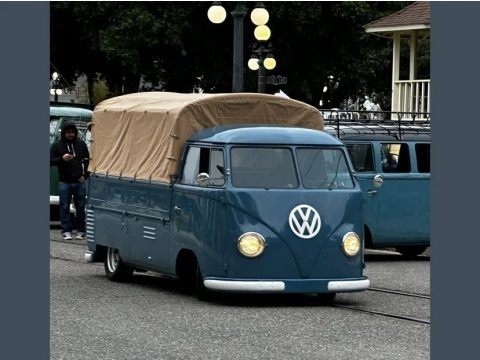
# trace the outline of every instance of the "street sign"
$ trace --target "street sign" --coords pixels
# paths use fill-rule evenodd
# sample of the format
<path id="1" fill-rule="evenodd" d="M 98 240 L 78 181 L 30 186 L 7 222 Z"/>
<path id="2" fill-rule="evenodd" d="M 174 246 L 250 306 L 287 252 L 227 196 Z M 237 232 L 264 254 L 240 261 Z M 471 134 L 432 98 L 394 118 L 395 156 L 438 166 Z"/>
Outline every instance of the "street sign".
<path id="1" fill-rule="evenodd" d="M 67 87 L 63 88 L 63 92 L 64 94 L 75 95 L 79 95 L 80 93 L 80 87 L 72 86 Z"/>
<path id="2" fill-rule="evenodd" d="M 266 82 L 267 84 L 278 85 L 287 84 L 287 77 L 286 77 L 279 75 L 271 75 L 266 78 Z"/>

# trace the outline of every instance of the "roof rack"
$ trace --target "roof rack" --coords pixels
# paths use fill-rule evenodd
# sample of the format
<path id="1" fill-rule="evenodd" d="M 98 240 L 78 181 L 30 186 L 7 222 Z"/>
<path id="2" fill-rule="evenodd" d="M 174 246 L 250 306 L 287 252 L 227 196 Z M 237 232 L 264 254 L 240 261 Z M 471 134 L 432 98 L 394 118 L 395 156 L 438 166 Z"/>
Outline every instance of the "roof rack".
<path id="1" fill-rule="evenodd" d="M 69 107 L 82 108 L 92 110 L 94 109 L 94 105 L 85 103 L 80 103 L 66 102 L 50 101 L 50 106 L 57 107 Z"/>
<path id="2" fill-rule="evenodd" d="M 396 136 L 400 141 L 405 134 L 425 134 L 430 133 L 430 113 L 420 112 L 401 112 L 379 111 L 368 111 L 360 110 L 356 111 L 336 109 L 319 109 L 324 119 L 324 124 L 336 127 L 337 136 L 340 140 L 341 136 L 346 134 L 345 129 L 350 133 L 365 134 L 387 134 L 392 136 Z"/>

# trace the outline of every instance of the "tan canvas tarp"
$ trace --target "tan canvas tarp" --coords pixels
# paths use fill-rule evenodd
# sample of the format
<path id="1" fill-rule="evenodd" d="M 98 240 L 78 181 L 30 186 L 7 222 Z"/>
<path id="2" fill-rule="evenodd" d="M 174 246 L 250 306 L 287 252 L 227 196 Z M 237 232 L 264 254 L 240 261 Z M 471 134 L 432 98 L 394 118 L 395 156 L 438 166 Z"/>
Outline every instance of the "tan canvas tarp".
<path id="1" fill-rule="evenodd" d="M 170 182 L 172 176 L 176 175 L 184 146 L 188 138 L 195 132 L 212 126 L 238 124 L 266 124 L 291 125 L 319 130 L 323 130 L 323 119 L 319 111 L 310 105 L 294 100 L 278 96 L 252 93 L 216 94 L 186 94 L 162 92 L 146 92 L 120 96 L 106 100 L 97 105 L 93 114 L 91 161 L 89 167 L 90 172 L 138 179 Z"/>

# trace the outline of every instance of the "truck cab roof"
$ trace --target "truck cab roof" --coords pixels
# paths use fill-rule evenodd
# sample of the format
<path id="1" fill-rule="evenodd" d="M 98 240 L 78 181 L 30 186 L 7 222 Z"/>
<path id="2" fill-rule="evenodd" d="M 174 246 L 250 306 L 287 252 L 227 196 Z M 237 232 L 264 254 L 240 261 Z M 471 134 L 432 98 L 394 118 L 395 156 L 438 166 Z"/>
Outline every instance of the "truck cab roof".
<path id="1" fill-rule="evenodd" d="M 290 126 L 247 125 L 238 125 L 236 126 L 218 126 L 205 129 L 194 134 L 190 137 L 189 142 L 196 142 L 220 144 L 236 144 L 287 145 L 293 145 L 297 144 L 306 145 L 343 145 L 338 139 L 323 131 L 314 130 Z"/>

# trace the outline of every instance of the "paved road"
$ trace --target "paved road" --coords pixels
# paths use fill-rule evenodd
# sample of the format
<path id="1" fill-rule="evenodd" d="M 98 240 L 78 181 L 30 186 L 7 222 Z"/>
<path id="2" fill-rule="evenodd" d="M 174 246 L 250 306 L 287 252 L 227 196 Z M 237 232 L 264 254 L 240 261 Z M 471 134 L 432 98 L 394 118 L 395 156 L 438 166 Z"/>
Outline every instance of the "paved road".
<path id="1" fill-rule="evenodd" d="M 198 301 L 195 296 L 182 291 L 175 280 L 146 274 L 137 274 L 131 283 L 124 284 L 114 283 L 106 279 L 102 264 L 87 264 L 83 262 L 84 241 L 61 242 L 58 230 L 51 230 L 51 360 L 128 359 L 337 359 L 429 359 L 429 324 L 410 320 L 415 319 L 429 320 L 430 300 L 425 296 L 429 294 L 429 257 L 424 257 L 415 261 L 404 261 L 396 253 L 368 252 L 366 272 L 375 288 L 397 290 L 424 296 L 418 297 L 374 291 L 338 295 L 336 303 L 349 308 L 318 305 L 313 296 L 306 295 L 230 296 L 221 297 L 215 302 L 207 303 Z M 397 318 L 381 315 L 391 313 L 401 316 Z M 377 314 L 355 310 L 375 310 Z"/>

